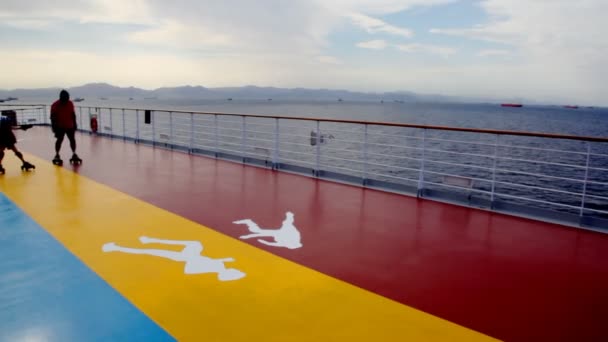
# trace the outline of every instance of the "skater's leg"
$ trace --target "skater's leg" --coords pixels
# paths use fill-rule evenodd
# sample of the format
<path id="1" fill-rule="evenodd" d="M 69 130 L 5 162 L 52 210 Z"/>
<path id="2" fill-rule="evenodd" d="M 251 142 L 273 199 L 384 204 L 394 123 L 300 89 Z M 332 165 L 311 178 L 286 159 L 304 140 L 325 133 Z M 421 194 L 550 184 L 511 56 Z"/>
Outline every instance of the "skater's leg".
<path id="1" fill-rule="evenodd" d="M 56 141 L 55 145 L 56 157 L 60 156 L 59 155 L 59 153 L 61 149 L 62 144 L 64 139 L 65 131 L 61 130 L 62 129 L 57 129 L 56 133 L 55 131 Z"/>
<path id="2" fill-rule="evenodd" d="M 140 241 L 145 244 L 150 243 L 155 243 L 171 245 L 182 245 L 186 247 L 181 251 L 184 252 L 199 254 L 203 251 L 203 247 L 201 243 L 197 241 L 191 241 L 169 240 L 159 239 L 147 237 L 143 236 L 144 237 L 140 237 Z"/>
<path id="3" fill-rule="evenodd" d="M 245 273 L 236 269 L 230 268 L 218 272 L 218 279 L 222 281 L 228 281 L 237 280 L 242 278 L 245 277 Z"/>
<path id="4" fill-rule="evenodd" d="M 76 149 L 77 147 L 75 137 L 75 130 L 68 130 L 66 133 L 70 143 L 70 147 L 74 155 L 75 153 L 76 155 Z"/>
<path id="5" fill-rule="evenodd" d="M 22 170 L 24 170 L 28 171 L 31 169 L 35 169 L 35 166 L 24 159 L 23 154 L 17 149 L 15 145 L 11 146 L 13 147 L 8 148 L 13 151 L 13 152 L 21 161 L 23 165 L 22 166 Z"/>
<path id="6" fill-rule="evenodd" d="M 114 251 L 131 254 L 136 254 L 151 255 L 165 258 L 176 261 L 185 261 L 182 254 L 183 253 L 164 250 L 152 249 L 142 249 L 122 247 L 117 245 L 113 243 L 108 243 L 103 246 L 102 250 L 105 252 L 114 252 Z"/>
<path id="7" fill-rule="evenodd" d="M 200 245 L 200 242 L 196 241 L 171 240 L 164 239 L 160 239 L 143 236 L 141 238 L 140 236 L 140 241 L 145 244 L 150 243 L 157 243 L 171 245 L 182 245 L 186 246 L 193 245 Z"/>
<path id="8" fill-rule="evenodd" d="M 251 234 L 240 236 L 240 239 L 246 239 L 258 237 L 270 237 L 274 236 L 273 234 L 269 233 L 255 233 Z"/>
<path id="9" fill-rule="evenodd" d="M 216 259 L 217 261 L 222 262 L 233 262 L 236 260 L 233 258 L 223 258 L 221 259 Z"/>
<path id="10" fill-rule="evenodd" d="M 17 157 L 18 158 L 24 163 L 25 163 L 25 161 L 23 157 L 23 155 L 14 145 L 11 147 L 8 148 L 13 151 L 13 152 Z"/>
<path id="11" fill-rule="evenodd" d="M 243 224 L 247 225 L 249 231 L 253 232 L 254 233 L 270 233 L 272 230 L 261 229 L 255 222 L 249 219 L 245 219 L 243 220 L 235 221 L 232 223 L 237 224 Z"/>
<path id="12" fill-rule="evenodd" d="M 269 246 L 280 247 L 284 247 L 284 245 L 280 243 L 275 242 L 271 242 L 260 239 L 256 240 L 261 243 Z"/>
<path id="13" fill-rule="evenodd" d="M 4 174 L 4 169 L 2 165 L 2 161 L 4 156 L 4 147 L 2 146 L 0 146 L 0 173 Z"/>

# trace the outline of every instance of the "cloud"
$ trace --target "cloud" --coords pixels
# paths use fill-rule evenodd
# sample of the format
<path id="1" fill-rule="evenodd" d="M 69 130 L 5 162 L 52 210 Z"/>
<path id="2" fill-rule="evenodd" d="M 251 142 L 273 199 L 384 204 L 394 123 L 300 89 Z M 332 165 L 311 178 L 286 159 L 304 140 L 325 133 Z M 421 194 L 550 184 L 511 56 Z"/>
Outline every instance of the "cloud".
<path id="1" fill-rule="evenodd" d="M 463 29 L 429 29 L 430 33 L 437 34 L 481 40 L 494 43 L 511 44 L 515 44 L 518 40 L 518 36 L 510 25 L 504 25 L 501 23 L 496 23 L 496 25 L 476 25 L 475 27 Z"/>
<path id="2" fill-rule="evenodd" d="M 338 58 L 331 56 L 327 56 L 323 55 L 325 56 L 319 56 L 317 57 L 317 61 L 319 61 L 321 63 L 333 65 L 338 65 L 342 64 L 342 60 L 341 62 Z"/>
<path id="3" fill-rule="evenodd" d="M 15 27 L 44 30 L 48 31 L 52 26 L 63 22 L 116 24 L 129 25 L 123 39 L 132 43 L 161 48 L 178 48 L 199 51 L 206 48 L 214 49 L 219 45 L 230 45 L 241 53 L 294 52 L 315 56 L 323 53 L 323 49 L 329 45 L 328 35 L 347 20 L 370 33 L 384 33 L 410 38 L 413 33 L 409 29 L 392 25 L 372 16 L 394 13 L 418 6 L 432 6 L 452 2 L 456 0 L 337 0 L 328 2 L 323 0 L 291 0 L 287 6 L 283 0 L 262 0 L 254 2 L 238 0 L 177 0 L 170 2 L 162 0 L 84 0 L 76 2 L 64 0 L 50 2 L 42 0 L 5 0 L 0 8 L 0 17 L 5 25 L 9 24 Z M 184 44 L 187 39 L 190 43 Z"/>
<path id="4" fill-rule="evenodd" d="M 456 53 L 456 49 L 449 47 L 435 45 L 423 44 L 413 43 L 415 44 L 407 44 L 395 45 L 396 48 L 403 52 L 410 53 L 420 52 L 425 53 L 439 55 L 443 57 L 448 57 Z"/>
<path id="5" fill-rule="evenodd" d="M 416 7 L 429 7 L 451 3 L 459 1 L 460 0 L 336 0 L 330 1 L 318 0 L 324 6 L 331 8 L 338 12 L 346 13 L 349 12 L 366 13 L 372 15 L 382 15 L 400 12 Z"/>
<path id="6" fill-rule="evenodd" d="M 372 40 L 370 41 L 360 42 L 356 44 L 357 47 L 362 48 L 376 50 L 382 50 L 390 46 L 393 47 L 402 52 L 409 53 L 423 53 L 428 54 L 439 55 L 445 58 L 454 54 L 458 51 L 451 47 L 435 45 L 415 43 L 407 44 L 390 44 L 383 40 Z"/>
<path id="7" fill-rule="evenodd" d="M 574 94 L 589 102 L 605 103 L 604 97 L 608 90 L 605 80 L 608 79 L 608 69 L 604 66 L 608 65 L 608 27 L 605 23 L 605 13 L 608 13 L 608 2 L 604 0 L 583 0 L 579 1 L 559 0 L 484 0 L 478 4 L 487 13 L 489 20 L 485 23 L 466 28 L 433 29 L 432 33 L 466 38 L 500 44 L 508 47 L 520 56 L 519 71 L 528 75 L 533 74 L 545 82 L 538 87 L 549 87 L 549 83 L 556 82 L 561 85 L 561 89 L 554 90 L 565 96 Z M 513 78 L 523 76 L 513 74 Z"/>
<path id="8" fill-rule="evenodd" d="M 128 42 L 148 45 L 158 45 L 188 48 L 193 46 L 218 47 L 235 45 L 234 37 L 224 34 L 216 33 L 201 26 L 197 27 L 188 26 L 173 20 L 167 20 L 162 22 L 159 26 L 144 30 L 128 34 L 127 39 Z"/>
<path id="9" fill-rule="evenodd" d="M 49 85 L 57 81 L 78 83 L 97 81 L 146 87 L 174 84 L 230 85 L 247 84 L 351 88 L 366 87 L 370 90 L 399 89 L 469 95 L 479 94 L 540 97 L 575 97 L 581 102 L 608 103 L 606 99 L 608 72 L 608 28 L 603 15 L 608 12 L 608 2 L 604 0 L 483 0 L 475 2 L 487 16 L 476 25 L 435 28 L 430 31 L 448 42 L 435 45 L 416 37 L 407 23 L 384 20 L 384 16 L 406 10 L 443 5 L 457 0 L 291 0 L 260 0 L 255 2 L 240 0 L 84 0 L 75 2 L 70 0 L 3 0 L 0 9 L 0 28 L 11 33 L 0 36 L 0 44 L 7 47 L 3 53 L 3 76 L 0 80 L 2 87 Z M 332 32 L 353 31 L 353 22 L 359 48 L 395 49 L 411 55 L 407 59 L 381 54 L 355 54 L 339 45 L 331 46 Z M 466 59 L 467 54 L 449 60 L 431 59 L 428 55 L 450 57 L 459 52 L 451 46 L 468 46 L 460 43 L 464 38 L 483 42 L 473 53 L 481 57 L 502 56 L 506 50 L 518 58 L 489 58 L 481 63 L 479 58 Z M 64 33 L 82 23 L 82 32 L 70 32 L 57 41 L 43 40 L 55 33 Z M 36 38 L 36 31 L 18 36 L 24 30 L 38 30 L 41 38 Z M 41 50 L 33 51 L 30 46 L 38 46 Z"/>
<path id="10" fill-rule="evenodd" d="M 52 24 L 52 20 L 38 19 L 30 19 L 24 18 L 26 19 L 5 19 L 0 22 L 0 25 L 8 26 L 8 27 L 20 29 L 25 30 L 43 30 L 49 28 Z"/>
<path id="11" fill-rule="evenodd" d="M 347 15 L 353 22 L 353 23 L 362 28 L 369 33 L 378 33 L 382 32 L 401 36 L 408 38 L 412 37 L 413 33 L 411 30 L 390 25 L 381 20 L 362 14 L 356 13 L 352 13 Z"/>
<path id="12" fill-rule="evenodd" d="M 116 0 L 85 0 L 79 1 L 59 0 L 55 1 L 33 0 L 26 1 L 14 0 L 3 0 L 0 10 L 0 18 L 5 19 L 44 21 L 48 23 L 58 23 L 66 21 L 73 21 L 81 23 L 123 23 L 127 24 L 140 23 L 151 23 L 147 4 L 147 0 L 132 0 L 128 1 Z"/>
<path id="13" fill-rule="evenodd" d="M 501 56 L 506 56 L 511 54 L 511 51 L 507 50 L 493 49 L 488 49 L 486 50 L 482 50 L 477 53 L 478 56 L 482 57 Z"/>
<path id="14" fill-rule="evenodd" d="M 162 0 L 147 0 L 147 8 L 151 17 L 159 19 L 159 23 L 151 27 L 146 34 L 152 38 L 145 40 L 149 43 L 156 41 L 156 45 L 162 47 L 166 41 L 178 41 L 185 35 L 193 38 L 189 45 L 193 51 L 208 48 L 215 48 L 219 45 L 229 45 L 240 54 L 266 54 L 275 52 L 281 54 L 294 53 L 305 54 L 311 57 L 321 54 L 323 48 L 328 45 L 327 36 L 336 21 L 335 17 L 314 1 L 294 0 L 287 5 L 282 0 L 263 0 L 256 2 L 233 0 L 178 0 L 170 2 Z M 165 40 L 155 40 L 154 36 L 163 36 Z M 185 50 L 187 45 L 181 44 Z"/>
<path id="15" fill-rule="evenodd" d="M 371 49 L 380 50 L 386 48 L 387 44 L 384 40 L 370 40 L 372 41 L 360 42 L 355 45 L 360 48 Z"/>

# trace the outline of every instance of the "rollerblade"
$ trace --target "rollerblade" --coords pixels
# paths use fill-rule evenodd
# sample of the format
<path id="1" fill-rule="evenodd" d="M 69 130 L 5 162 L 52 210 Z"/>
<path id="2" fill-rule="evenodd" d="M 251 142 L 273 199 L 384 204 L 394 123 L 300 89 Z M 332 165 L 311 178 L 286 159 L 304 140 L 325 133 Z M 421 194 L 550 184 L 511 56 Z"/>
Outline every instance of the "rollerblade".
<path id="1" fill-rule="evenodd" d="M 36 167 L 32 164 L 26 161 L 24 161 L 22 167 L 21 165 L 21 170 L 24 171 L 30 171 L 31 169 L 35 169 Z"/>
<path id="2" fill-rule="evenodd" d="M 0 167 L 0 174 L 5 174 L 5 170 L 1 164 Z"/>
<path id="3" fill-rule="evenodd" d="M 63 162 L 61 158 L 57 155 L 53 160 L 54 161 L 52 161 L 54 165 L 62 166 L 63 164 Z"/>
<path id="4" fill-rule="evenodd" d="M 72 158 L 70 160 L 70 164 L 82 164 L 82 158 L 81 160 L 77 154 L 73 154 Z"/>

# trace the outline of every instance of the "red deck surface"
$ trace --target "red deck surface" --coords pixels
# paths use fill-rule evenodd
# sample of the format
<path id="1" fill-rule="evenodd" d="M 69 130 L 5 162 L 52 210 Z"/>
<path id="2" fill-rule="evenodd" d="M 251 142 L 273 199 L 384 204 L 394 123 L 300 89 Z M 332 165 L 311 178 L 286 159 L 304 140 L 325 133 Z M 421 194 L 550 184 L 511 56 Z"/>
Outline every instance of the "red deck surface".
<path id="1" fill-rule="evenodd" d="M 295 213 L 295 223 L 302 233 L 303 249 L 292 250 L 268 247 L 253 240 L 242 240 L 265 250 L 400 302 L 500 339 L 511 341 L 608 341 L 608 290 L 608 235 L 435 202 L 329 182 L 222 161 L 102 138 L 78 135 L 79 152 L 85 163 L 76 171 L 85 176 L 236 238 L 246 233 L 244 227 L 232 224 L 235 219 L 251 218 L 266 228 L 279 228 L 287 210 Z M 36 128 L 21 134 L 26 139 L 18 144 L 25 151 L 50 160 L 54 154 L 52 136 L 47 128 Z M 67 142 L 63 148 L 64 161 L 70 156 Z"/>

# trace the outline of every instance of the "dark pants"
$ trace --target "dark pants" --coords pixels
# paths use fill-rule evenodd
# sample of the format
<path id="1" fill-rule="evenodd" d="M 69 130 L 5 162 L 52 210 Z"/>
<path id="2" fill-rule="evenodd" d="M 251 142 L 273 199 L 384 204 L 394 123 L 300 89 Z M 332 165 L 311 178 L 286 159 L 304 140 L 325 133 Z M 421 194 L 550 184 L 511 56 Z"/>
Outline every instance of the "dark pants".
<path id="1" fill-rule="evenodd" d="M 70 143 L 71 150 L 75 153 L 76 149 L 75 132 L 75 129 L 66 129 L 56 128 L 55 131 L 56 142 L 55 147 L 56 153 L 58 154 L 61 148 L 64 138 L 66 134 L 68 138 Z"/>

